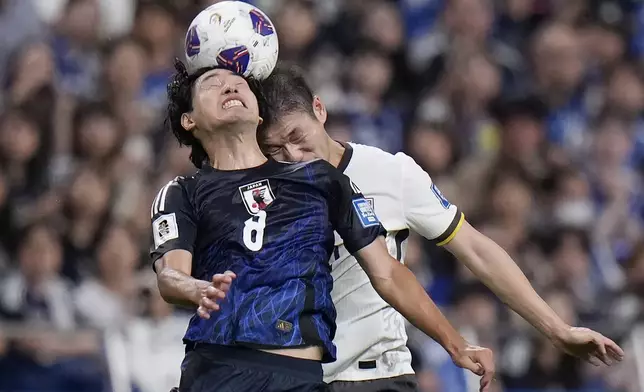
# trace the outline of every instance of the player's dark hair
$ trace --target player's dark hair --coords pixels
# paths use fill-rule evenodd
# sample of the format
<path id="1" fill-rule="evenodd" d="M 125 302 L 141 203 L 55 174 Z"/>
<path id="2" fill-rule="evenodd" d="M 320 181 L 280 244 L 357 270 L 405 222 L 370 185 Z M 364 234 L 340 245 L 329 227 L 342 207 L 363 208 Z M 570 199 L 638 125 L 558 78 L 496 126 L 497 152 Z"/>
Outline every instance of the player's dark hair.
<path id="1" fill-rule="evenodd" d="M 280 63 L 269 77 L 259 84 L 260 89 L 258 92 L 251 84 L 251 88 L 257 97 L 259 104 L 259 113 L 263 120 L 258 129 L 258 135 L 260 140 L 263 132 L 277 123 L 282 116 L 297 112 L 304 112 L 314 117 L 313 106 L 314 95 L 312 90 L 309 86 L 300 68 L 294 65 L 289 65 L 284 63 Z"/>
<path id="2" fill-rule="evenodd" d="M 175 72 L 172 76 L 167 86 L 167 93 L 168 103 L 165 121 L 165 126 L 171 130 L 178 141 L 181 145 L 191 147 L 190 161 L 199 169 L 203 167 L 204 162 L 208 161 L 208 155 L 200 141 L 195 137 L 193 133 L 184 129 L 181 123 L 182 115 L 193 110 L 192 101 L 194 83 L 199 77 L 213 68 L 202 68 L 191 74 L 188 73 L 186 67 L 179 59 L 175 59 Z"/>

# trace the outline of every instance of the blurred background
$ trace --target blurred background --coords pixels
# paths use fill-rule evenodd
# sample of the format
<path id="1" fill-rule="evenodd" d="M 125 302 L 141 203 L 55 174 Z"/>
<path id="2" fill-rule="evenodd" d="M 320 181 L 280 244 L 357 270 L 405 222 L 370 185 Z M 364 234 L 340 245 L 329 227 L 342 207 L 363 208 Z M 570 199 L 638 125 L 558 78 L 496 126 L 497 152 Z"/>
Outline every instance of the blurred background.
<path id="1" fill-rule="evenodd" d="M 435 300 L 470 340 L 495 349 L 499 374 L 493 391 L 644 392 L 644 327 L 637 325 L 644 321 L 644 115 L 644 5 L 638 0 L 559 0 L 255 0 L 278 27 L 281 58 L 300 63 L 331 114 L 326 128 L 338 139 L 373 145 L 393 153 L 406 150 L 427 170 L 451 202 L 460 206 L 473 224 L 504 247 L 519 264 L 539 292 L 568 323 L 595 328 L 622 344 L 628 353 L 624 363 L 608 370 L 586 366 L 562 355 L 479 284 L 450 255 L 415 236 L 409 239 L 407 262 Z M 177 384 L 183 352 L 181 340 L 189 315 L 174 311 L 160 299 L 148 260 L 150 203 L 156 191 L 172 177 L 192 172 L 188 149 L 181 149 L 160 123 L 165 103 L 165 87 L 174 56 L 181 56 L 185 29 L 199 10 L 215 1 L 179 0 L 0 0 L 0 363 L 0 392 L 161 392 Z M 437 345 L 410 328 L 410 345 L 423 392 L 476 390 Z"/>

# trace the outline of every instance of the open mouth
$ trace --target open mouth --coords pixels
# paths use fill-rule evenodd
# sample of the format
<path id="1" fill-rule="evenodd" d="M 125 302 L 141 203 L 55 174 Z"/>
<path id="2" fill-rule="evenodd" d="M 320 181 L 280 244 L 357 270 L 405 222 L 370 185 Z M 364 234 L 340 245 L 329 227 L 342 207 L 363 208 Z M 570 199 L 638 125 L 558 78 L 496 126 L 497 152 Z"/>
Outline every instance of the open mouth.
<path id="1" fill-rule="evenodd" d="M 222 108 L 226 110 L 231 108 L 238 107 L 244 107 L 245 109 L 246 105 L 240 100 L 235 98 L 232 98 L 225 100 L 222 105 Z"/>

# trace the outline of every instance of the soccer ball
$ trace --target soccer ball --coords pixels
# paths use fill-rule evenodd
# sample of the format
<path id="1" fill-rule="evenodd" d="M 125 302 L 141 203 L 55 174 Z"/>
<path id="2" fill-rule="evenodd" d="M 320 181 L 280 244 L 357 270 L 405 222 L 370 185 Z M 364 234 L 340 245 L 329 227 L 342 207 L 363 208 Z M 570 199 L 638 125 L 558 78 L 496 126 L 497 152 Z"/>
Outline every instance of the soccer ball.
<path id="1" fill-rule="evenodd" d="M 269 76 L 276 64 L 279 50 L 277 34 L 271 21 L 261 10 L 247 3 L 239 1 L 223 1 L 210 6 L 198 14 L 192 22 L 187 33 L 185 43 L 185 49 L 188 71 L 192 72 L 200 68 L 217 66 L 225 68 L 246 77 L 251 76 L 257 79 L 262 80 Z"/>

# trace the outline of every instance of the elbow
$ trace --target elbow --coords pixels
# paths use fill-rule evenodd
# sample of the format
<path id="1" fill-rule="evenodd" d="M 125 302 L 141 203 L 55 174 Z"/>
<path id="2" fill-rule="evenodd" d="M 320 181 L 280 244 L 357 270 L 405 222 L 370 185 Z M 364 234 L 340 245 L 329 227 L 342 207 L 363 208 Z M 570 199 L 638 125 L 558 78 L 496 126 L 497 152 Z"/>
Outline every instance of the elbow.
<path id="1" fill-rule="evenodd" d="M 458 257 L 459 261 L 463 264 L 477 277 L 482 281 L 486 282 L 495 276 L 497 272 L 498 266 L 494 263 L 492 258 L 486 255 L 485 252 L 476 250 L 470 250 L 472 251 L 464 252 L 462 256 Z"/>
<path id="2" fill-rule="evenodd" d="M 404 282 L 403 276 L 401 273 L 400 269 L 409 270 L 401 264 L 396 261 L 392 263 L 390 268 L 384 268 L 370 275 L 370 281 L 376 292 L 384 299 L 388 302 L 393 301 L 398 294 L 398 289 L 401 285 L 408 284 L 408 282 Z"/>
<path id="3" fill-rule="evenodd" d="M 172 304 L 172 298 L 168 292 L 168 282 L 170 278 L 169 275 L 169 268 L 161 268 L 157 270 L 157 285 L 161 296 L 165 302 Z"/>
<path id="4" fill-rule="evenodd" d="M 398 293 L 395 284 L 393 280 L 389 278 L 376 278 L 371 280 L 372 285 L 379 297 L 392 306 L 397 309 L 398 302 Z"/>
<path id="5" fill-rule="evenodd" d="M 500 246 L 490 239 L 480 234 L 481 237 L 464 252 L 462 256 L 457 256 L 460 262 L 464 265 L 483 283 L 494 291 L 493 287 L 495 287 L 500 281 L 504 281 L 508 279 L 509 268 L 513 266 L 508 263 L 514 264 L 505 251 Z"/>
<path id="6" fill-rule="evenodd" d="M 488 261 L 489 258 L 486 257 L 481 250 L 474 248 L 469 248 L 471 249 L 464 250 L 457 258 L 469 269 L 474 273 L 478 275 L 488 273 L 493 268 Z"/>
<path id="7" fill-rule="evenodd" d="M 397 277 L 401 268 L 407 270 L 403 265 L 389 255 L 384 240 L 380 238 L 356 253 L 356 257 L 369 278 L 372 286 L 381 297 L 388 295 L 395 289 Z"/>
<path id="8" fill-rule="evenodd" d="M 414 308 L 420 306 L 422 302 L 422 298 L 426 298 L 427 294 L 425 290 L 416 279 L 412 272 L 408 268 L 394 260 L 395 262 L 389 270 L 390 273 L 379 275 L 372 280 L 372 286 L 381 298 L 399 312 L 411 321 L 409 315 L 415 314 Z"/>
<path id="9" fill-rule="evenodd" d="M 379 295 L 384 296 L 391 292 L 393 285 L 393 279 L 390 277 L 374 276 L 369 278 L 372 285 L 375 290 Z"/>

